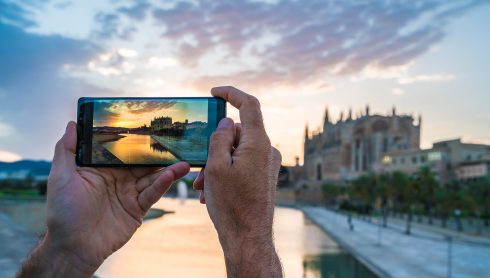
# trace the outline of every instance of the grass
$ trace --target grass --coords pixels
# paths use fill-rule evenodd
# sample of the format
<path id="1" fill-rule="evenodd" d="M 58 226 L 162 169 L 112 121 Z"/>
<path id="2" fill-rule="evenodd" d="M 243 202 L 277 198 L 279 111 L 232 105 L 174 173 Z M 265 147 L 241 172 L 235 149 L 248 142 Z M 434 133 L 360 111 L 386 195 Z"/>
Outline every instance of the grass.
<path id="1" fill-rule="evenodd" d="M 2 188 L 4 189 L 0 189 L 0 199 L 17 200 L 44 200 L 45 196 L 39 194 L 39 191 L 36 189 L 20 189 L 6 188 Z"/>

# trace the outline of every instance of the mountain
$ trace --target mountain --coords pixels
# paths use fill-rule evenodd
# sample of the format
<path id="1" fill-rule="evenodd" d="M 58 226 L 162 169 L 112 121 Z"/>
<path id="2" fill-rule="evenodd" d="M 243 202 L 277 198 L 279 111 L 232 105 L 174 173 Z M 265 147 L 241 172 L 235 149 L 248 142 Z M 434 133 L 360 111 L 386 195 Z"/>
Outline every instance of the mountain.
<path id="1" fill-rule="evenodd" d="M 6 172 L 8 173 L 20 171 L 26 171 L 33 175 L 38 176 L 46 176 L 49 174 L 51 167 L 51 162 L 47 161 L 23 160 L 13 162 L 0 162 L 0 172 Z"/>

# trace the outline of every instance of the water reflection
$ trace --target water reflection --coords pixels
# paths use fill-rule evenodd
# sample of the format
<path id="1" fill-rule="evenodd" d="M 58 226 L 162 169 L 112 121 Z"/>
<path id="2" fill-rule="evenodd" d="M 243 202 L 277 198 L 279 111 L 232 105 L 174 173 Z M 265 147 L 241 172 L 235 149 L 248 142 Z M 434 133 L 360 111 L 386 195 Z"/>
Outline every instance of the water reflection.
<path id="1" fill-rule="evenodd" d="M 374 278 L 378 277 L 357 261 L 348 253 L 337 253 L 333 254 L 327 253 L 313 256 L 306 256 L 303 263 L 304 271 L 304 277 L 323 277 L 336 278 L 351 277 Z"/>
<path id="2" fill-rule="evenodd" d="M 223 255 L 213 226 L 207 214 L 206 208 L 195 200 L 189 201 L 182 206 L 178 200 L 170 199 L 162 199 L 154 207 L 175 211 L 175 214 L 168 214 L 161 218 L 145 222 L 128 243 L 120 250 L 107 259 L 97 273 L 97 277 L 160 277 L 164 276 L 175 277 L 226 277 Z M 338 247 L 336 243 L 325 234 L 315 225 L 304 219 L 303 215 L 299 210 L 284 208 L 277 208 L 275 216 L 275 242 L 287 277 L 369 277 L 365 269 L 360 269 L 361 272 L 351 271 L 359 268 L 357 261 Z"/>
<path id="3" fill-rule="evenodd" d="M 125 137 L 118 140 L 104 143 L 103 146 L 104 147 L 118 158 L 125 163 L 139 164 L 142 163 L 160 163 L 163 161 L 170 163 L 178 161 L 174 155 L 162 146 L 152 139 L 150 135 L 130 134 L 124 134 Z"/>

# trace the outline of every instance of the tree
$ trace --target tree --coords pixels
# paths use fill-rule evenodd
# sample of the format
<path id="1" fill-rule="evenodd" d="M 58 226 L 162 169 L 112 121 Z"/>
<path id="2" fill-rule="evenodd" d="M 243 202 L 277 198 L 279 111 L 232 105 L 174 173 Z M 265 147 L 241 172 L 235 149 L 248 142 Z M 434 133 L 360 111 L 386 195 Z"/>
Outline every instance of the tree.
<path id="1" fill-rule="evenodd" d="M 489 226 L 490 210 L 490 178 L 484 178 L 474 182 L 469 185 L 469 191 L 471 195 L 475 202 L 476 210 L 477 214 L 484 219 L 485 226 Z"/>
<path id="2" fill-rule="evenodd" d="M 399 171 L 395 171 L 389 176 L 388 185 L 387 183 L 389 193 L 391 197 L 391 201 L 393 205 L 393 209 L 398 212 L 401 212 L 406 205 L 407 199 L 406 193 L 409 182 L 409 177 L 404 173 Z"/>
<path id="3" fill-rule="evenodd" d="M 425 213 L 429 214 L 429 223 L 432 224 L 432 216 L 436 203 L 436 192 L 439 188 L 439 184 L 430 168 L 425 166 L 420 168 L 420 169 L 416 174 L 415 178 L 415 182 L 417 183 L 420 190 L 420 200 L 424 207 Z"/>
<path id="4" fill-rule="evenodd" d="M 327 183 L 322 186 L 323 195 L 326 201 L 327 205 L 332 205 L 336 204 L 337 199 L 340 194 L 342 193 L 340 188 L 338 185 Z"/>

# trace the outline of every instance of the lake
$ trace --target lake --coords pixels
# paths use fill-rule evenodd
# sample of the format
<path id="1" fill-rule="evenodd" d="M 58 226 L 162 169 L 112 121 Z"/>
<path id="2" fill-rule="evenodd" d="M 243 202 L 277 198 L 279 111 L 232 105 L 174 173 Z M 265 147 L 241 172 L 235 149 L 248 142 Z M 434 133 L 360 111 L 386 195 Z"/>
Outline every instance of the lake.
<path id="1" fill-rule="evenodd" d="M 172 214 L 167 214 L 160 218 L 146 221 L 126 245 L 106 260 L 96 274 L 99 277 L 224 277 L 226 276 L 223 256 L 214 227 L 207 214 L 206 207 L 195 200 L 189 200 L 183 203 L 175 199 L 165 199 L 160 200 L 154 207 L 176 212 Z M 286 277 L 377 277 L 342 249 L 319 228 L 304 217 L 300 210 L 289 208 L 276 208 L 274 229 L 276 246 L 283 265 Z"/>
<path id="2" fill-rule="evenodd" d="M 125 163 L 130 164 L 153 163 L 157 164 L 162 162 L 171 163 L 178 161 L 178 159 L 170 152 L 164 148 L 157 142 L 148 135 L 130 134 L 122 134 L 126 137 L 114 141 L 103 143 L 102 146 L 112 153 L 119 159 Z"/>

